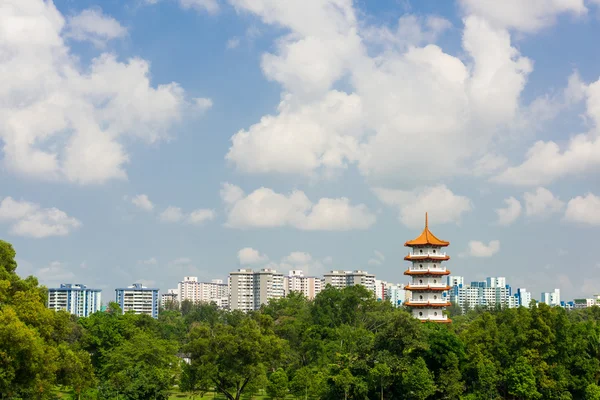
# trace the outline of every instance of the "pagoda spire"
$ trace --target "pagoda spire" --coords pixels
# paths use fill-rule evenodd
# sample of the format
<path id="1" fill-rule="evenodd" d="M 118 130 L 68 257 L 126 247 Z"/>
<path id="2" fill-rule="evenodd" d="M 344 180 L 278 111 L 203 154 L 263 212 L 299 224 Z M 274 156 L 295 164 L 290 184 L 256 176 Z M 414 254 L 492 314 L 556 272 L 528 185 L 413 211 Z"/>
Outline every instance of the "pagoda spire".
<path id="1" fill-rule="evenodd" d="M 428 229 L 428 212 L 426 212 L 425 215 L 425 228 Z"/>

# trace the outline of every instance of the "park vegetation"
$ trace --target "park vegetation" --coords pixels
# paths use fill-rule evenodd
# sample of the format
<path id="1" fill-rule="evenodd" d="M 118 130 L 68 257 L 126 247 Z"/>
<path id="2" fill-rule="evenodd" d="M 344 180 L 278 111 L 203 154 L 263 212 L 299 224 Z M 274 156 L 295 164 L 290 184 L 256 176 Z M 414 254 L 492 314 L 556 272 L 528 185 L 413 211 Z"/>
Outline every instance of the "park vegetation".
<path id="1" fill-rule="evenodd" d="M 65 313 L 46 309 L 46 291 L 34 277 L 20 278 L 16 271 L 15 252 L 8 243 L 0 241 L 0 394 L 2 399 L 53 399 L 58 391 L 76 399 L 167 399 L 175 391 L 181 396 L 198 399 L 210 392 L 227 399 L 448 399 L 600 399 L 600 307 L 571 311 L 539 304 L 530 308 L 479 310 L 456 316 L 452 325 L 423 324 L 414 319 L 406 310 L 393 308 L 388 302 L 378 302 L 362 285 L 340 290 L 326 288 L 311 302 L 297 293 L 269 303 L 256 312 L 246 314 L 219 310 L 215 305 L 188 303 L 162 310 L 157 321 L 147 316 L 121 312 L 116 304 L 111 304 L 109 311 L 78 319 Z"/>

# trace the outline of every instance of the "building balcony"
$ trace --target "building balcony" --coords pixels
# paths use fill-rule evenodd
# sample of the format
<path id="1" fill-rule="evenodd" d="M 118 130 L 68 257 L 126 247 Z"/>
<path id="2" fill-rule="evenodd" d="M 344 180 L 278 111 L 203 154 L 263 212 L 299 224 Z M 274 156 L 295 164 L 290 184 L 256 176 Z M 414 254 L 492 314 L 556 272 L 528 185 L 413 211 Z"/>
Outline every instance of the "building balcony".
<path id="1" fill-rule="evenodd" d="M 451 289 L 451 286 L 445 285 L 434 285 L 414 284 L 407 284 L 409 285 L 405 286 L 405 290 L 416 291 L 446 291 Z"/>
<path id="2" fill-rule="evenodd" d="M 445 261 L 451 258 L 444 252 L 438 252 L 434 253 L 431 251 L 427 252 L 422 252 L 424 253 L 416 252 L 409 252 L 407 256 L 403 259 L 409 261 L 414 260 L 424 260 L 429 259 Z"/>
<path id="3" fill-rule="evenodd" d="M 448 307 L 452 305 L 449 301 L 439 300 L 430 301 L 428 300 L 409 300 L 404 303 L 405 306 L 412 307 Z"/>
<path id="4" fill-rule="evenodd" d="M 417 269 L 409 269 L 404 272 L 404 275 L 431 275 L 440 276 L 449 275 L 450 271 L 445 269 L 437 268 L 421 268 Z"/>

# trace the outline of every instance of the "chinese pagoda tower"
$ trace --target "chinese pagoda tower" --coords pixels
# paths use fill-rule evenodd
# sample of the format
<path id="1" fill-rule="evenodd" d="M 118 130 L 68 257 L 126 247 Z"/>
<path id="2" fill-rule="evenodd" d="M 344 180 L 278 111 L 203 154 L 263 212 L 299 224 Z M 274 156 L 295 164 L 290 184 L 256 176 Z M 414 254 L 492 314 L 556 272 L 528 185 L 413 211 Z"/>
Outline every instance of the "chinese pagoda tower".
<path id="1" fill-rule="evenodd" d="M 452 305 L 446 298 L 446 291 L 451 288 L 445 283 L 445 276 L 450 274 L 442 262 L 451 259 L 442 249 L 450 244 L 449 242 L 441 240 L 431 233 L 428 226 L 427 212 L 425 218 L 425 227 L 420 236 L 413 240 L 405 242 L 405 246 L 411 248 L 410 252 L 404 259 L 411 262 L 411 266 L 403 273 L 413 278 L 406 289 L 412 293 L 411 299 L 404 304 L 411 308 L 414 317 L 424 322 L 428 321 L 440 323 L 450 323 L 451 321 L 444 313 L 445 307 Z"/>

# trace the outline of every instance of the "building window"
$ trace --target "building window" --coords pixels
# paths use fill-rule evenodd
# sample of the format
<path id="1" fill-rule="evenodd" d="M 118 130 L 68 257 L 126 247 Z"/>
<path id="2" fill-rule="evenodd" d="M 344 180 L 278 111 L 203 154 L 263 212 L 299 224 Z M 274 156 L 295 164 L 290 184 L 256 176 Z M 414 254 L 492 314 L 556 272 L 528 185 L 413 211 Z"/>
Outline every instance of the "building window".
<path id="1" fill-rule="evenodd" d="M 418 266 L 422 269 L 423 268 L 423 264 L 421 264 Z"/>
<path id="2" fill-rule="evenodd" d="M 437 283 L 437 280 L 434 280 L 433 282 L 434 284 Z"/>
<path id="3" fill-rule="evenodd" d="M 419 284 L 422 284 L 424 282 L 421 280 L 419 280 Z"/>
<path id="4" fill-rule="evenodd" d="M 421 248 L 420 250 L 420 254 L 423 254 L 423 250 Z"/>
<path id="5" fill-rule="evenodd" d="M 419 312 L 419 316 L 423 316 L 423 313 L 421 312 Z"/>
<path id="6" fill-rule="evenodd" d="M 436 312 L 434 312 L 434 316 L 437 316 L 439 314 Z"/>
<path id="7" fill-rule="evenodd" d="M 437 295 L 434 295 L 434 300 L 437 300 Z"/>
<path id="8" fill-rule="evenodd" d="M 422 295 L 418 297 L 420 298 L 418 299 L 423 300 L 423 296 Z"/>
<path id="9" fill-rule="evenodd" d="M 433 253 L 436 254 L 436 250 L 433 250 Z"/>

